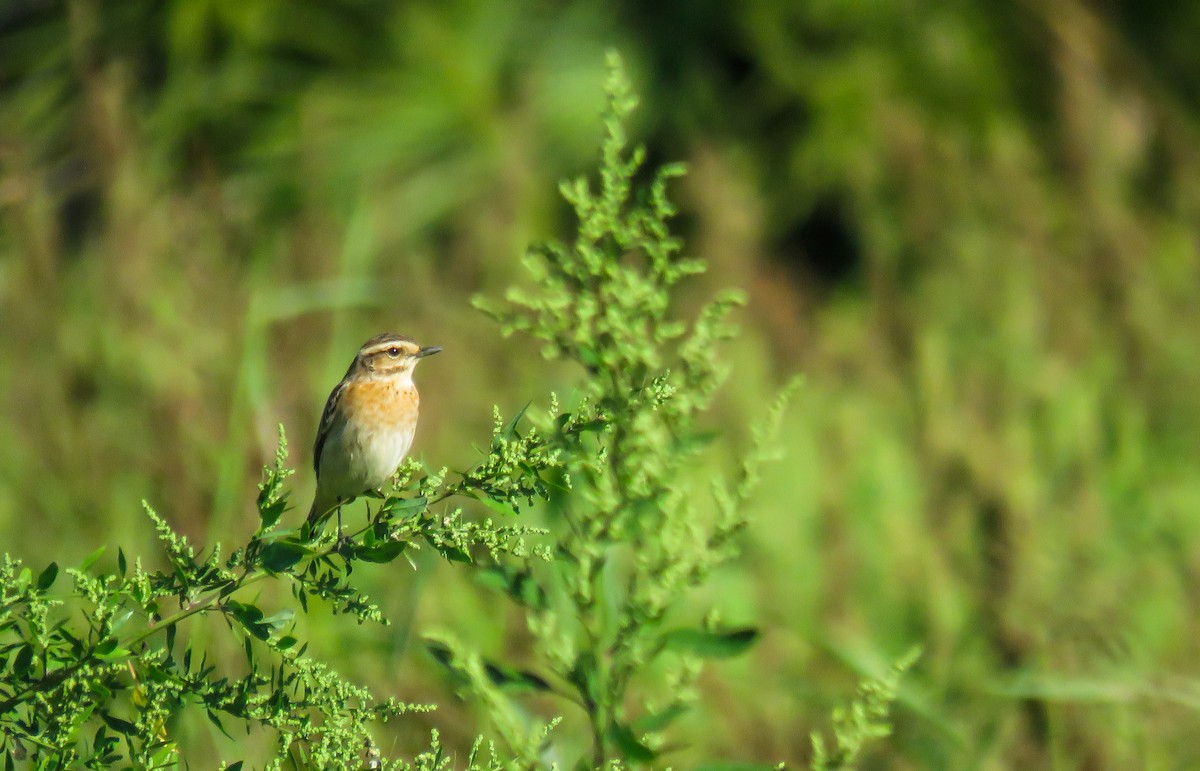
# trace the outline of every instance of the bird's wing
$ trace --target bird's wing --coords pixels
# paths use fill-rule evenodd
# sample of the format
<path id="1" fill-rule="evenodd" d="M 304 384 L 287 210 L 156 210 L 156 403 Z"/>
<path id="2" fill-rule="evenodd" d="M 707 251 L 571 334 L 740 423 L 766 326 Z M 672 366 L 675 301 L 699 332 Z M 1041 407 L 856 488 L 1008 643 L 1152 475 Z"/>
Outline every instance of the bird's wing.
<path id="1" fill-rule="evenodd" d="M 344 378 L 332 391 L 328 398 L 323 411 L 316 436 L 313 453 L 313 466 L 315 474 L 319 479 L 320 473 L 320 462 L 322 450 L 327 438 L 337 411 L 337 406 L 348 384 L 348 380 Z"/>

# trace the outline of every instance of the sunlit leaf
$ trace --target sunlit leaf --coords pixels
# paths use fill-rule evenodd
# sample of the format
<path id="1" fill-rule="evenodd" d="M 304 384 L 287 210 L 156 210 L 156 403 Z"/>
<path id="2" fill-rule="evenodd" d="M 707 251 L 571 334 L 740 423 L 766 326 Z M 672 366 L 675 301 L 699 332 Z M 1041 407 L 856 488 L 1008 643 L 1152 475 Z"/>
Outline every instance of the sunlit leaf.
<path id="1" fill-rule="evenodd" d="M 92 552 L 79 564 L 78 569 L 81 572 L 85 572 L 93 566 L 102 556 L 105 553 L 106 547 L 102 546 Z"/>
<path id="2" fill-rule="evenodd" d="M 426 497 L 422 496 L 410 497 L 412 498 L 396 497 L 389 497 L 383 505 L 383 511 L 393 515 L 393 516 L 405 514 L 420 510 L 424 510 L 427 506 L 428 501 Z"/>
<path id="3" fill-rule="evenodd" d="M 529 401 L 513 416 L 503 428 L 500 434 L 500 438 L 505 441 L 511 440 L 516 435 L 516 428 L 533 401 Z"/>

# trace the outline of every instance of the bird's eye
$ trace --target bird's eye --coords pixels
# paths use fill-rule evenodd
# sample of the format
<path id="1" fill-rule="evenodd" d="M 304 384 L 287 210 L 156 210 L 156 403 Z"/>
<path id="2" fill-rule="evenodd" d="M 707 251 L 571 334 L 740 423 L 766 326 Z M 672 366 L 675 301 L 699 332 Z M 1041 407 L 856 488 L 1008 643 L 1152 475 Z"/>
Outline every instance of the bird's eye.
<path id="1" fill-rule="evenodd" d="M 397 347 L 390 347 L 386 352 L 390 357 L 394 358 L 398 357 L 401 353 L 401 349 Z"/>

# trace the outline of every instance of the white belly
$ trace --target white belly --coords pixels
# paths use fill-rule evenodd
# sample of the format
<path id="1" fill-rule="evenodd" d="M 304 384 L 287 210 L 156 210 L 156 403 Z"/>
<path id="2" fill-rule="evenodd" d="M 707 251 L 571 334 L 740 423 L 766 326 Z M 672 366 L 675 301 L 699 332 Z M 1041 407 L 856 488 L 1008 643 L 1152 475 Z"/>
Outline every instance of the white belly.
<path id="1" fill-rule="evenodd" d="M 372 429 L 354 430 L 341 426 L 331 430 L 322 449 L 320 472 L 320 485 L 327 493 L 340 499 L 347 499 L 385 486 L 407 454 L 413 439 L 414 430 L 382 430 Z"/>

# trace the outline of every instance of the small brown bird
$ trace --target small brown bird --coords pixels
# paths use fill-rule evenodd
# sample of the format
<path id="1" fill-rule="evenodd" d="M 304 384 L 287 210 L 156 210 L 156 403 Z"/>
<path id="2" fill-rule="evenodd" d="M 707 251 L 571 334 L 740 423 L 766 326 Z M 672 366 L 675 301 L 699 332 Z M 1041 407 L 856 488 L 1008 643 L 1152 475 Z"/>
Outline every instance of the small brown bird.
<path id="1" fill-rule="evenodd" d="M 371 338 L 362 345 L 345 375 L 329 396 L 322 415 L 314 446 L 314 466 L 317 482 L 316 494 L 307 519 L 307 528 L 315 533 L 333 512 L 337 510 L 339 534 L 341 538 L 341 506 L 368 491 L 379 489 L 393 476 L 410 449 L 418 420 L 419 396 L 411 376 L 418 360 L 443 350 L 437 346 L 421 347 L 409 337 L 387 333 Z"/>

